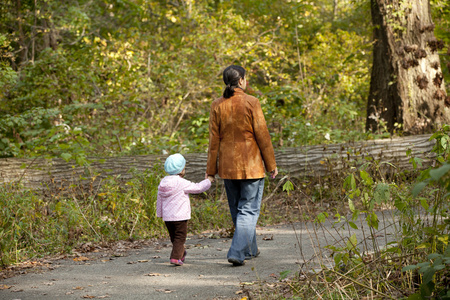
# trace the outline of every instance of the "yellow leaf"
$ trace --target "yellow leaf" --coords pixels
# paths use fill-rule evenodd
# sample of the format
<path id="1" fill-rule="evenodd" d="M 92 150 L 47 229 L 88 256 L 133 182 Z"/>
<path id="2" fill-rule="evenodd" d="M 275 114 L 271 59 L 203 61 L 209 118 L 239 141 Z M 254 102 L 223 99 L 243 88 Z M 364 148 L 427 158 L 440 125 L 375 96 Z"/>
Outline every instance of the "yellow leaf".
<path id="1" fill-rule="evenodd" d="M 446 245 L 448 245 L 449 237 L 448 235 L 442 235 L 444 236 L 440 236 L 437 238 L 438 240 Z"/>
<path id="2" fill-rule="evenodd" d="M 82 257 L 77 257 L 72 260 L 76 261 L 85 261 L 89 260 L 89 258 L 81 256 Z"/>
<path id="3" fill-rule="evenodd" d="M 0 290 L 2 290 L 9 289 L 13 286 L 3 285 L 4 284 L 0 285 Z"/>
<path id="4" fill-rule="evenodd" d="M 416 247 L 416 249 L 422 249 L 429 248 L 429 244 L 425 243 L 423 244 L 421 244 Z"/>

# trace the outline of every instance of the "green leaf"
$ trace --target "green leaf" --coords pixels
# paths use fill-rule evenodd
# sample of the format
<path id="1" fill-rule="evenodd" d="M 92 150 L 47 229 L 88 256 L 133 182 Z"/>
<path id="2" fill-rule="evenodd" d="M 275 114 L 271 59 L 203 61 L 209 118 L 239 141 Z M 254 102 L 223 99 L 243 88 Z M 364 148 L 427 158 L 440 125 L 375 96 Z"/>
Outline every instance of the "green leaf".
<path id="1" fill-rule="evenodd" d="M 282 280 L 286 278 L 292 271 L 290 270 L 286 270 L 281 272 L 280 273 L 280 279 Z"/>
<path id="2" fill-rule="evenodd" d="M 425 298 L 425 299 L 429 299 L 433 292 L 434 288 L 434 284 L 435 283 L 431 282 L 431 277 L 429 281 L 425 281 L 425 275 L 424 277 L 424 281 L 421 285 L 420 288 L 420 292 L 421 296 Z M 432 278 L 432 275 L 431 276 Z"/>
<path id="3" fill-rule="evenodd" d="M 372 179 L 368 173 L 366 171 L 362 170 L 361 172 L 360 170 L 360 175 L 362 179 L 366 186 L 367 185 L 371 185 L 373 184 L 373 180 Z"/>
<path id="4" fill-rule="evenodd" d="M 283 186 L 283 191 L 286 191 L 288 195 L 290 195 L 290 191 L 293 191 L 294 189 L 294 187 L 291 181 L 289 180 L 287 180 L 285 184 Z"/>
<path id="5" fill-rule="evenodd" d="M 326 218 L 328 217 L 328 213 L 324 212 L 325 213 L 319 213 L 316 218 L 316 220 L 318 223 L 322 223 L 325 222 Z"/>
<path id="6" fill-rule="evenodd" d="M 346 248 L 350 251 L 356 248 L 357 243 L 357 239 L 355 234 L 354 234 L 348 239 L 347 243 Z"/>
<path id="7" fill-rule="evenodd" d="M 375 202 L 379 204 L 383 202 L 385 203 L 389 201 L 387 200 L 390 200 L 390 194 L 389 185 L 388 185 L 384 183 L 378 183 L 376 187 L 374 193 L 374 198 Z"/>
<path id="8" fill-rule="evenodd" d="M 402 268 L 402 272 L 413 270 L 417 269 L 419 267 L 416 265 L 410 265 L 406 266 Z"/>
<path id="9" fill-rule="evenodd" d="M 344 182 L 344 189 L 349 190 L 355 190 L 356 188 L 356 183 L 355 178 L 353 174 L 351 174 L 347 176 Z"/>
<path id="10" fill-rule="evenodd" d="M 437 169 L 432 170 L 430 171 L 430 175 L 433 179 L 437 181 L 438 180 L 443 176 L 447 174 L 450 170 L 450 164 L 444 164 L 444 165 Z"/>
<path id="11" fill-rule="evenodd" d="M 61 158 L 65 160 L 66 162 L 70 161 L 70 160 L 72 157 L 73 156 L 69 153 L 62 153 L 61 156 Z"/>
<path id="12" fill-rule="evenodd" d="M 419 182 L 419 183 L 415 185 L 412 191 L 412 195 L 415 197 L 419 196 L 418 195 L 428 183 L 429 182 Z"/>
<path id="13" fill-rule="evenodd" d="M 355 212 L 356 209 L 355 208 L 353 201 L 350 199 L 348 199 L 348 201 L 349 209 L 353 212 Z"/>
<path id="14" fill-rule="evenodd" d="M 348 222 L 348 223 L 350 226 L 351 227 L 354 229 L 358 229 L 357 225 L 353 222 Z"/>
<path id="15" fill-rule="evenodd" d="M 367 224 L 371 227 L 378 229 L 379 222 L 378 220 L 378 216 L 373 212 L 367 216 Z"/>
<path id="16" fill-rule="evenodd" d="M 439 257 L 441 257 L 443 256 L 437 253 L 433 253 L 429 255 L 428 254 L 428 259 L 433 260 L 431 259 L 435 259 Z"/>
<path id="17" fill-rule="evenodd" d="M 425 199 L 421 199 L 420 202 L 422 207 L 426 210 L 428 210 L 429 206 L 427 200 Z"/>
<path id="18" fill-rule="evenodd" d="M 414 294 L 413 294 L 408 297 L 407 300 L 425 300 L 425 298 L 424 298 L 418 293 Z"/>

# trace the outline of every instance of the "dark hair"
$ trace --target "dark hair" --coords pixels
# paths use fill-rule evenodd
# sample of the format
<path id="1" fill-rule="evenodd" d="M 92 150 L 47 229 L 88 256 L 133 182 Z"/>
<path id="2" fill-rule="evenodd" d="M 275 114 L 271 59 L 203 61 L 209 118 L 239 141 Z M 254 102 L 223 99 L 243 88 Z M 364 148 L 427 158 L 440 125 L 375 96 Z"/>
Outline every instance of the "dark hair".
<path id="1" fill-rule="evenodd" d="M 238 85 L 240 79 L 245 77 L 245 69 L 240 66 L 232 65 L 228 67 L 223 71 L 223 80 L 226 85 L 226 87 L 223 93 L 223 97 L 225 98 L 229 98 L 233 96 L 234 94 L 234 89 L 239 86 Z"/>

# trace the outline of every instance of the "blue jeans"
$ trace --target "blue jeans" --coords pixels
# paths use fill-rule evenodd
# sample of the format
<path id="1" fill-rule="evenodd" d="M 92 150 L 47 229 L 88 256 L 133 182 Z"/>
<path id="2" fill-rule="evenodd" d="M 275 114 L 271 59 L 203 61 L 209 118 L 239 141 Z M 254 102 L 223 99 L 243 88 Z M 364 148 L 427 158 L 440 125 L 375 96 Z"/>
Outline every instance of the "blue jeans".
<path id="1" fill-rule="evenodd" d="M 233 222 L 235 226 L 235 230 L 231 245 L 227 255 L 228 259 L 235 259 L 243 263 L 245 256 L 256 256 L 258 250 L 256 240 L 256 225 L 259 217 L 264 185 L 264 178 L 259 179 L 237 180 L 224 179 L 225 186 L 231 215 Z"/>

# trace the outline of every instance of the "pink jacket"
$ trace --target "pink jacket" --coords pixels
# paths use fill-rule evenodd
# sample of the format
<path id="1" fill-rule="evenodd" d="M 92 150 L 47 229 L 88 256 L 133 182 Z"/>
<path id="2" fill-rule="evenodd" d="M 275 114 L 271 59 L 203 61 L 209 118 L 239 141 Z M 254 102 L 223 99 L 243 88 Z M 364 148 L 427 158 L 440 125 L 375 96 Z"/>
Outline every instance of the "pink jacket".
<path id="1" fill-rule="evenodd" d="M 199 194 L 209 189 L 211 185 L 210 179 L 206 179 L 198 183 L 191 182 L 177 175 L 171 175 L 163 178 L 160 183 L 158 188 L 157 203 L 157 217 L 163 218 L 163 221 L 179 221 L 191 219 L 191 209 L 190 205 L 189 194 Z"/>

